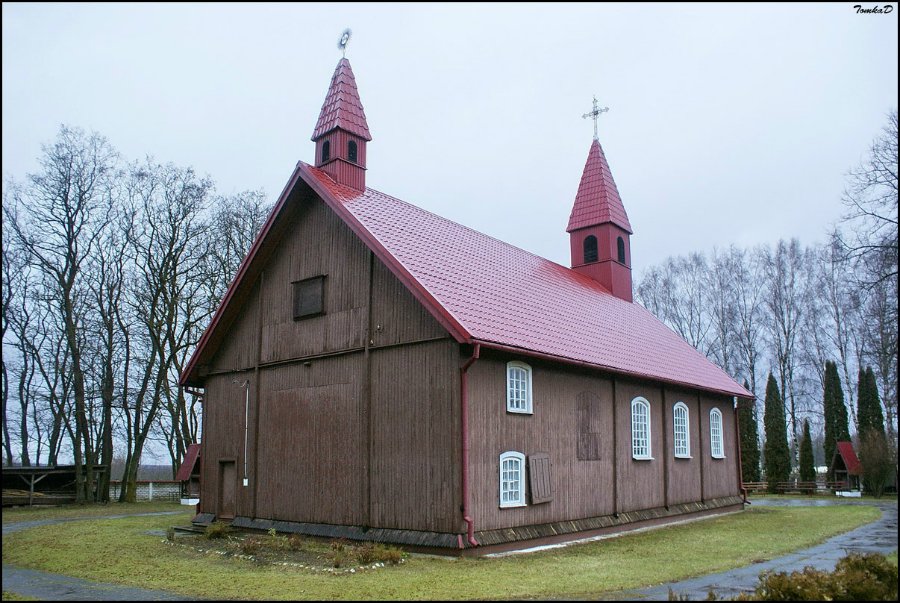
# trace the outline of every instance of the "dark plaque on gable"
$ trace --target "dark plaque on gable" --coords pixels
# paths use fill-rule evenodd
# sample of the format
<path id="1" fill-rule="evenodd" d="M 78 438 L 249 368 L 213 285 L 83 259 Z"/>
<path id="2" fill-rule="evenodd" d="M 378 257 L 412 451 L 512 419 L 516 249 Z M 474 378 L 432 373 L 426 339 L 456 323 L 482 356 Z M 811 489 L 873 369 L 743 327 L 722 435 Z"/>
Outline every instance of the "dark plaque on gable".
<path id="1" fill-rule="evenodd" d="M 324 276 L 318 276 L 293 283 L 293 316 L 294 320 L 319 315 L 324 313 Z"/>

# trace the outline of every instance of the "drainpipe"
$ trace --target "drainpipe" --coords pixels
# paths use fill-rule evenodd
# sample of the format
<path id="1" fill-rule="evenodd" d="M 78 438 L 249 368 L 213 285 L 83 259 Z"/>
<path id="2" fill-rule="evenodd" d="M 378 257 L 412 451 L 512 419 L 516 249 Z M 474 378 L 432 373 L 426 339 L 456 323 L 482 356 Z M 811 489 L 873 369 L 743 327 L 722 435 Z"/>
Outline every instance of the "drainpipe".
<path id="1" fill-rule="evenodd" d="M 468 416 L 467 371 L 480 356 L 480 344 L 475 342 L 472 355 L 461 368 L 461 405 L 462 471 L 462 507 L 463 519 L 467 525 L 467 541 L 472 546 L 480 546 L 474 536 L 474 521 L 470 514 L 469 501 L 469 486 L 468 459 L 469 455 Z M 459 536 L 459 548 L 463 548 L 462 537 Z"/>
<path id="2" fill-rule="evenodd" d="M 737 473 L 739 488 L 742 493 L 743 501 L 744 504 L 751 504 L 747 499 L 747 491 L 743 484 L 741 449 L 741 439 L 739 417 L 739 399 L 735 395 L 734 400 L 735 434 L 737 457 Z"/>

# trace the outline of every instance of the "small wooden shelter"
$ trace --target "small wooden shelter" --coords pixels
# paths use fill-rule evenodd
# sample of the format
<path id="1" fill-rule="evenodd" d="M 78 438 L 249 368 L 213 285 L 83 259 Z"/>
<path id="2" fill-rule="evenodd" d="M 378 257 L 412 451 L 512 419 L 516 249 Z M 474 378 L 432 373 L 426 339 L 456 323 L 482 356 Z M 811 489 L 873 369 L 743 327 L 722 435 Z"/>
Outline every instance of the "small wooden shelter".
<path id="1" fill-rule="evenodd" d="M 176 481 L 181 481 L 181 504 L 193 505 L 199 503 L 200 491 L 200 482 L 201 470 L 200 455 L 201 443 L 195 443 L 189 445 L 182 463 L 180 466 L 176 475 Z"/>
<path id="2" fill-rule="evenodd" d="M 837 442 L 836 449 L 830 464 L 828 474 L 833 477 L 834 481 L 846 483 L 845 490 L 860 490 L 860 480 L 862 473 L 861 464 L 853 448 L 852 443 L 848 441 Z"/>
<path id="3" fill-rule="evenodd" d="M 2 470 L 2 506 L 29 505 L 53 505 L 74 503 L 76 499 L 76 465 L 52 465 L 48 466 L 11 467 L 5 466 Z M 96 488 L 100 475 L 108 470 L 107 466 L 95 465 L 93 471 L 95 478 L 94 498 L 97 498 Z"/>

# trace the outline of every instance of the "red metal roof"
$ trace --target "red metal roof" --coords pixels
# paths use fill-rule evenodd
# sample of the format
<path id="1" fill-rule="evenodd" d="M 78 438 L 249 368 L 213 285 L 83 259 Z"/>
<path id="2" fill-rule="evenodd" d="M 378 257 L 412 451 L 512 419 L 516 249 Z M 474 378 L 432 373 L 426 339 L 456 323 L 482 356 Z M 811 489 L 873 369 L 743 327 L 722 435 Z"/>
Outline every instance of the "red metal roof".
<path id="1" fill-rule="evenodd" d="M 200 443 L 195 443 L 189 445 L 186 451 L 184 459 L 180 467 L 179 468 L 175 478 L 176 481 L 188 481 L 190 478 L 200 453 L 201 445 Z"/>
<path id="2" fill-rule="evenodd" d="M 595 138 L 590 149 L 568 224 L 567 232 L 608 222 L 612 222 L 628 232 L 633 233 L 625 210 L 600 143 Z"/>
<path id="3" fill-rule="evenodd" d="M 840 441 L 836 443 L 837 451 L 842 457 L 848 473 L 850 475 L 861 475 L 861 464 L 854 450 L 851 442 L 847 441 Z"/>
<path id="4" fill-rule="evenodd" d="M 523 353 L 545 355 L 630 375 L 656 379 L 742 397 L 753 396 L 643 307 L 615 297 L 594 280 L 575 271 L 369 188 L 359 191 L 337 184 L 327 173 L 301 162 L 300 174 L 417 296 L 458 339 L 519 349 Z"/>
<path id="5" fill-rule="evenodd" d="M 317 123 L 312 136 L 313 141 L 335 128 L 341 128 L 368 141 L 372 140 L 368 127 L 363 107 L 359 97 L 354 75 L 349 62 L 346 58 L 342 58 L 335 69 L 327 95 L 321 109 Z"/>

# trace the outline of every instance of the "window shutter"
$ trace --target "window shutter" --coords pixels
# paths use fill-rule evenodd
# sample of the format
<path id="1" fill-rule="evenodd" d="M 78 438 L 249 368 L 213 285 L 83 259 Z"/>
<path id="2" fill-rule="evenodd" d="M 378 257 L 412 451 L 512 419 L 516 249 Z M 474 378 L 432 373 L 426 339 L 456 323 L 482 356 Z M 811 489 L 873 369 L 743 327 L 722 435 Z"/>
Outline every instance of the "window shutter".
<path id="1" fill-rule="evenodd" d="M 548 453 L 542 452 L 538 452 L 529 456 L 529 473 L 532 504 L 538 504 L 552 501 L 551 472 L 551 461 Z"/>
<path id="2" fill-rule="evenodd" d="M 324 311 L 324 276 L 320 276 L 293 283 L 293 318 L 295 319 L 322 314 Z"/>
<path id="3" fill-rule="evenodd" d="M 591 392 L 581 392 L 576 397 L 576 412 L 577 456 L 577 460 L 599 460 L 601 456 L 600 448 L 601 442 L 600 426 L 601 420 L 600 397 Z"/>

